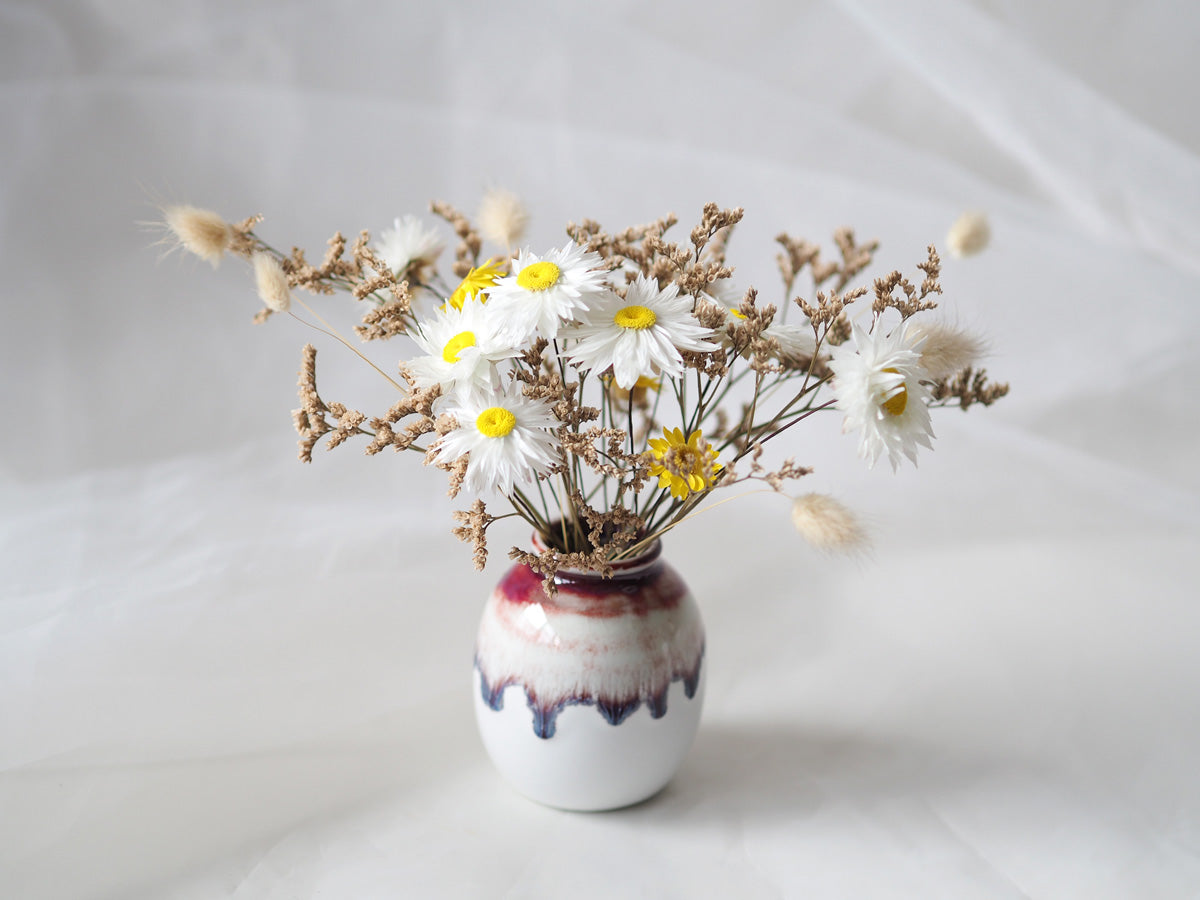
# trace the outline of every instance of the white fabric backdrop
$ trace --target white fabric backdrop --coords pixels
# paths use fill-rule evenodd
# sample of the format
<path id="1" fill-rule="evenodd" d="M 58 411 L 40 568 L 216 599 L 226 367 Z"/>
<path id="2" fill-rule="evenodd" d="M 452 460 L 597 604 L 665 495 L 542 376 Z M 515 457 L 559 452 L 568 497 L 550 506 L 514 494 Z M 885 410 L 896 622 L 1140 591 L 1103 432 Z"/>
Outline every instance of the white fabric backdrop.
<path id="1" fill-rule="evenodd" d="M 979 0 L 605 4 L 166 4 L 92 1 L 0 4 L 0 256 L 5 274 L 0 355 L 10 426 L 0 454 L 0 896 L 17 898 L 597 896 L 1175 898 L 1200 896 L 1200 595 L 1196 392 L 1200 379 L 1200 128 L 1194 94 L 1200 14 L 1187 4 Z M 944 311 L 990 340 L 989 369 L 1014 392 L 991 410 L 943 411 L 919 471 L 864 470 L 831 417 L 793 444 L 812 489 L 832 491 L 873 521 L 876 552 L 864 563 L 826 560 L 798 545 L 781 500 L 751 496 L 679 531 L 666 550 L 698 594 L 709 630 L 708 702 L 701 733 L 680 776 L 652 803 L 609 815 L 567 815 L 516 797 L 489 768 L 470 721 L 469 668 L 475 620 L 504 553 L 480 576 L 452 536 L 442 476 L 390 455 L 367 459 L 350 448 L 300 467 L 289 426 L 300 345 L 314 336 L 286 321 L 250 326 L 256 304 L 244 267 L 160 257 L 149 221 L 161 202 L 191 201 L 235 218 L 263 211 L 267 237 L 319 251 L 331 230 L 377 229 L 439 197 L 470 210 L 491 183 L 516 189 L 535 211 L 530 242 L 547 247 L 583 215 L 617 227 L 676 211 L 686 224 L 709 199 L 748 210 L 730 250 L 742 280 L 776 291 L 772 237 L 781 230 L 823 240 L 843 222 L 883 241 L 879 267 L 910 267 L 964 209 L 986 210 L 996 237 L 982 257 L 946 263 Z M 320 341 L 325 391 L 366 409 L 387 397 L 350 355 Z M 525 537 L 516 529 L 496 535 L 497 550 Z"/>

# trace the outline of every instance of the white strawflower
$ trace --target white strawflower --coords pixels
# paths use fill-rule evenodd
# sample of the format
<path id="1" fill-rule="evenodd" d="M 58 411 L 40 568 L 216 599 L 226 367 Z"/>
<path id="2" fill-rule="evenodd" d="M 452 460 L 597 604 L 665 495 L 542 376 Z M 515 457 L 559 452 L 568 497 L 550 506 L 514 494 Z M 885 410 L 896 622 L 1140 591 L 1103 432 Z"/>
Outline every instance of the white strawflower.
<path id="1" fill-rule="evenodd" d="M 252 259 L 258 295 L 268 309 L 278 313 L 286 312 L 290 308 L 291 296 L 287 277 L 279 262 L 269 253 L 259 251 L 253 254 Z"/>
<path id="2" fill-rule="evenodd" d="M 426 227 L 416 216 L 407 215 L 394 220 L 393 228 L 381 231 L 375 250 L 394 275 L 398 277 L 415 264 L 418 268 L 434 265 L 444 246 L 436 231 Z"/>
<path id="3" fill-rule="evenodd" d="M 477 217 L 480 232 L 483 238 L 506 247 L 513 247 L 522 240 L 529 218 L 527 211 L 516 194 L 503 189 L 492 189 L 487 192 L 482 199 Z"/>
<path id="4" fill-rule="evenodd" d="M 611 366 L 616 386 L 627 390 L 632 389 L 641 377 L 649 377 L 658 372 L 667 377 L 678 377 L 684 370 L 681 350 L 709 353 L 718 347 L 709 340 L 713 332 L 699 324 L 691 312 L 694 299 L 688 295 L 679 296 L 675 283 L 661 290 L 657 281 L 639 274 L 623 298 L 610 292 L 595 299 L 579 325 L 567 332 L 576 341 L 568 352 L 573 365 L 600 374 Z"/>
<path id="5" fill-rule="evenodd" d="M 538 475 L 548 473 L 560 459 L 559 443 L 553 430 L 559 424 L 547 402 L 523 397 L 519 383 L 513 382 L 504 390 L 489 391 L 475 390 L 454 392 L 441 404 L 440 412 L 453 415 L 459 426 L 442 437 L 435 447 L 437 463 L 451 463 L 469 454 L 464 484 L 467 489 L 476 493 L 493 490 L 502 495 L 511 495 L 515 485 L 532 482 Z"/>
<path id="6" fill-rule="evenodd" d="M 230 247 L 234 239 L 234 228 L 215 212 L 188 205 L 167 206 L 163 211 L 164 221 L 179 244 L 192 253 L 210 262 L 215 268 L 223 255 Z"/>
<path id="7" fill-rule="evenodd" d="M 498 333 L 501 321 L 488 304 L 475 300 L 466 300 L 459 309 L 447 304 L 435 311 L 432 316 L 419 322 L 411 336 L 426 355 L 413 359 L 408 365 L 418 387 L 426 388 L 438 383 L 448 390 L 460 384 L 489 388 L 499 384 L 495 365 L 497 361 L 519 355 L 520 351 Z"/>
<path id="8" fill-rule="evenodd" d="M 991 231 L 987 217 L 982 212 L 967 212 L 960 216 L 951 227 L 947 235 L 947 244 L 951 253 L 956 257 L 964 257 L 976 254 L 984 250 L 990 241 Z"/>
<path id="9" fill-rule="evenodd" d="M 930 377 L 920 363 L 921 338 L 913 339 L 904 322 L 887 333 L 879 323 L 872 335 L 853 323 L 853 341 L 834 347 L 829 365 L 834 374 L 833 390 L 837 407 L 845 412 L 844 430 L 862 429 L 859 453 L 872 467 L 885 450 L 893 469 L 897 469 L 902 454 L 916 464 L 917 444 L 932 449 L 930 440 L 933 436 L 928 405 L 932 398 L 928 389 L 922 382 Z"/>
<path id="10" fill-rule="evenodd" d="M 586 312 L 590 299 L 607 290 L 601 257 L 573 243 L 538 256 L 522 249 L 512 269 L 512 274 L 498 279 L 494 285 L 486 289 L 489 305 L 494 304 L 507 319 L 507 329 L 514 343 L 524 343 L 536 332 L 548 340 L 556 338 L 561 323 L 573 320 L 577 312 Z"/>

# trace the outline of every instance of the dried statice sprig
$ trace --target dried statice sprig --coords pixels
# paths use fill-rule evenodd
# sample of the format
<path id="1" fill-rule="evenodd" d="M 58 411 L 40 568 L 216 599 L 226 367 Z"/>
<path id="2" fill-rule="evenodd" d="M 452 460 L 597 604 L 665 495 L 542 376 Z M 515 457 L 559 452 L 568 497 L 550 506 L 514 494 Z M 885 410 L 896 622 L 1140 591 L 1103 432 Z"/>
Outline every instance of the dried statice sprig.
<path id="1" fill-rule="evenodd" d="M 301 407 L 293 412 L 293 417 L 295 428 L 300 437 L 299 446 L 299 458 L 304 462 L 312 463 L 312 451 L 319 439 L 334 428 L 328 421 L 329 408 L 320 398 L 316 383 L 316 348 L 309 344 L 303 348 L 303 359 L 298 382 Z"/>
<path id="2" fill-rule="evenodd" d="M 553 546 L 531 552 L 515 547 L 509 550 L 509 558 L 528 566 L 543 577 L 543 588 L 550 597 L 557 592 L 556 579 L 561 570 L 573 570 L 593 572 L 607 578 L 611 575 L 613 558 L 644 539 L 645 520 L 624 507 L 618 506 L 608 510 L 598 510 L 591 506 L 579 492 L 573 492 L 570 500 L 586 526 L 587 551 L 565 551 L 559 547 Z M 546 537 L 555 537 L 553 532 Z"/>
<path id="3" fill-rule="evenodd" d="M 465 543 L 471 544 L 473 552 L 472 559 L 475 569 L 480 572 L 485 568 L 488 554 L 486 536 L 487 529 L 497 519 L 487 513 L 483 499 L 476 499 L 469 510 L 452 512 L 453 519 L 461 524 L 452 530 L 453 535 Z"/>
<path id="4" fill-rule="evenodd" d="M 673 213 L 648 224 L 630 227 L 611 235 L 604 231 L 600 224 L 587 218 L 580 224 L 568 223 L 566 231 L 573 241 L 607 261 L 612 268 L 629 268 L 650 276 L 656 265 L 654 251 L 646 242 L 657 243 L 666 232 L 679 221 Z"/>
<path id="5" fill-rule="evenodd" d="M 852 280 L 869 267 L 879 245 L 878 241 L 870 241 L 865 244 L 858 244 L 852 229 L 843 226 L 834 232 L 834 241 L 840 253 L 840 260 L 821 260 L 821 247 L 806 240 L 794 238 L 783 232 L 775 239 L 785 250 L 777 259 L 784 282 L 786 295 L 791 296 L 796 280 L 807 267 L 810 273 L 814 289 L 833 279 L 831 294 L 836 294 L 844 290 Z"/>
<path id="6" fill-rule="evenodd" d="M 799 465 L 791 458 L 785 459 L 777 469 L 769 470 L 762 464 L 761 460 L 765 449 L 760 442 L 754 442 L 744 455 L 750 470 L 748 475 L 739 476 L 732 464 L 725 473 L 724 486 L 730 486 L 752 480 L 765 482 L 774 491 L 778 493 L 783 492 L 786 482 L 802 478 L 812 473 L 812 468 Z"/>
<path id="7" fill-rule="evenodd" d="M 968 367 L 952 377 L 940 379 L 929 388 L 937 405 L 948 405 L 956 400 L 960 408 L 964 410 L 977 403 L 987 407 L 1009 393 L 1008 383 L 990 383 L 985 369 L 976 370 Z"/>
<path id="8" fill-rule="evenodd" d="M 919 290 L 896 270 L 874 281 L 874 290 L 875 298 L 872 309 L 875 314 L 879 315 L 889 308 L 897 309 L 905 320 L 921 311 L 936 308 L 936 303 L 928 298 L 934 294 L 941 294 L 942 290 L 939 280 L 940 272 L 940 259 L 934 246 L 929 245 L 927 260 L 917 266 L 925 275 Z M 897 286 L 902 291 L 903 297 L 895 296 Z"/>
<path id="9" fill-rule="evenodd" d="M 453 269 L 456 277 L 465 278 L 471 270 L 478 265 L 482 242 L 479 234 L 469 218 L 447 203 L 435 200 L 430 206 L 430 210 L 450 224 L 460 240 L 455 252 L 456 258 Z"/>
<path id="10" fill-rule="evenodd" d="M 437 431 L 438 423 L 434 416 L 434 404 L 441 392 L 437 386 L 427 389 L 415 388 L 410 375 L 402 368 L 401 373 L 409 382 L 409 391 L 385 415 L 369 419 L 370 429 L 361 427 L 369 418 L 363 413 L 349 408 L 338 402 L 325 402 L 320 396 L 316 381 L 316 348 L 310 344 L 304 347 L 298 384 L 301 407 L 293 412 L 294 427 L 299 435 L 300 460 L 312 462 L 312 451 L 321 438 L 329 434 L 327 449 L 331 450 L 358 434 L 373 438 L 366 446 L 366 454 L 375 455 L 390 445 L 397 450 L 412 449 L 427 452 L 414 444 L 420 437 Z M 412 421 L 397 430 L 394 426 L 410 416 Z"/>
<path id="11" fill-rule="evenodd" d="M 361 434 L 373 436 L 371 432 L 360 427 L 367 417 L 363 413 L 349 408 L 339 402 L 325 402 L 320 398 L 316 384 L 316 349 L 311 345 L 306 345 L 303 352 L 303 359 L 299 380 L 299 393 L 302 406 L 293 412 L 294 425 L 299 435 L 300 459 L 305 462 L 312 462 L 312 451 L 319 440 L 328 434 L 327 449 L 332 450 L 353 436 Z"/>
<path id="12" fill-rule="evenodd" d="M 411 306 L 409 301 L 391 301 L 369 310 L 363 315 L 362 324 L 354 327 L 355 334 L 363 341 L 384 340 L 408 333 L 411 321 L 410 311 Z"/>

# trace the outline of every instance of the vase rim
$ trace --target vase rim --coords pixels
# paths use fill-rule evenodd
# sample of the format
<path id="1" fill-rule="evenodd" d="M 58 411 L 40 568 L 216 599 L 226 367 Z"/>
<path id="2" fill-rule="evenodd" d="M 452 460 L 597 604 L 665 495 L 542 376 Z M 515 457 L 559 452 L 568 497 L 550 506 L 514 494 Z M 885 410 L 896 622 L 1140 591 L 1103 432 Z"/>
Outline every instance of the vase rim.
<path id="1" fill-rule="evenodd" d="M 661 555 L 662 549 L 661 539 L 657 537 L 641 551 L 629 558 L 611 561 L 612 574 L 609 578 L 614 579 L 640 575 L 656 563 Z M 587 579 L 606 580 L 604 576 L 595 571 L 565 566 L 558 570 L 556 578 L 560 576 L 574 580 Z M 531 539 L 534 550 L 540 553 L 549 549 L 538 530 L 534 530 Z"/>

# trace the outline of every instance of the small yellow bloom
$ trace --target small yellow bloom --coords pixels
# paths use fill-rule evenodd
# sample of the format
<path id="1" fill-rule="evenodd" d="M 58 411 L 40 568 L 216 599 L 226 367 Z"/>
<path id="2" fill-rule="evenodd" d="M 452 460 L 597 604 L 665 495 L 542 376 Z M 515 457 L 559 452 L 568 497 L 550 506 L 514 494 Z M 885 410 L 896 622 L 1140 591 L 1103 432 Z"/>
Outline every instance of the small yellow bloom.
<path id="1" fill-rule="evenodd" d="M 639 404 L 645 404 L 648 390 L 658 392 L 661 387 L 660 380 L 644 375 L 639 376 L 632 389 L 624 389 L 617 385 L 610 374 L 602 377 L 610 398 L 617 409 L 624 410 L 628 409 L 630 403 Z"/>
<path id="2" fill-rule="evenodd" d="M 663 432 L 664 438 L 651 439 L 649 443 L 653 460 L 650 470 L 651 476 L 659 476 L 659 488 L 669 488 L 673 497 L 684 500 L 690 493 L 704 491 L 711 486 L 722 467 L 716 460 L 718 454 L 704 438 L 700 430 L 693 431 L 686 439 L 680 428 L 669 430 L 664 427 Z"/>
<path id="3" fill-rule="evenodd" d="M 655 391 L 660 390 L 660 381 L 648 376 L 643 375 L 638 377 L 633 387 L 633 391 L 651 389 Z"/>
<path id="4" fill-rule="evenodd" d="M 503 273 L 503 263 L 490 259 L 482 265 L 471 270 L 452 294 L 448 300 L 449 305 L 456 309 L 461 310 L 465 301 L 476 299 L 481 291 L 494 285 L 496 281 Z"/>

